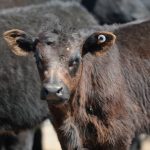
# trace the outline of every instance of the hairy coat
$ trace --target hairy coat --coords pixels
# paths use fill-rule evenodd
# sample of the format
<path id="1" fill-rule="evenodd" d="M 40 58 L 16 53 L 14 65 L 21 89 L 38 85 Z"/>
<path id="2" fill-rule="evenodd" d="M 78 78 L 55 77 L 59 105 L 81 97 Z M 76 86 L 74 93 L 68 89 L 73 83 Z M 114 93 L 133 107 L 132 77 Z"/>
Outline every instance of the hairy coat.
<path id="1" fill-rule="evenodd" d="M 26 6 L 31 5 L 42 4 L 46 2 L 55 1 L 57 0 L 33 0 L 32 1 L 30 0 L 20 0 L 22 1 L 16 0 L 11 0 L 7 1 L 5 0 L 1 0 L 0 3 L 1 1 L 0 9 L 3 9 L 15 7 Z M 63 2 L 67 1 L 71 1 L 69 0 L 58 0 L 59 1 L 65 1 Z M 79 2 L 82 0 L 75 0 Z"/>
<path id="2" fill-rule="evenodd" d="M 64 150 L 72 150 L 86 148 L 92 150 L 128 150 L 130 146 L 133 137 L 142 131 L 148 131 L 150 123 L 149 113 L 150 81 L 150 67 L 149 63 L 150 55 L 150 42 L 149 38 L 150 32 L 150 21 L 136 22 L 120 26 L 107 26 L 99 27 L 86 13 L 79 19 L 79 12 L 74 9 L 73 8 L 77 6 L 68 4 L 60 7 L 57 3 L 57 11 L 58 23 L 55 27 L 50 24 L 40 33 L 36 39 L 31 38 L 26 32 L 16 29 L 10 30 L 4 33 L 4 37 L 15 54 L 22 56 L 27 55 L 31 52 L 34 53 L 41 79 L 42 85 L 42 98 L 47 100 L 49 105 L 49 109 L 53 116 L 53 124 L 57 132 L 61 145 Z M 54 95 L 54 89 L 58 88 L 58 84 L 62 86 Z M 78 19 L 71 19 L 73 14 L 75 15 L 77 13 Z M 60 22 L 61 18 L 63 14 L 63 22 Z M 72 25 L 77 28 L 71 29 Z M 89 17 L 89 19 L 85 19 L 84 16 Z"/>
<path id="3" fill-rule="evenodd" d="M 149 0 L 128 0 L 104 0 L 106 1 L 100 0 L 82 0 L 81 2 L 83 6 L 85 6 L 89 12 L 91 12 L 99 22 L 99 24 L 103 25 L 104 24 L 122 23 L 126 23 L 134 20 L 143 18 L 148 17 L 150 16 L 149 13 L 150 13 L 148 9 L 146 8 L 150 6 L 150 4 Z"/>
<path id="4" fill-rule="evenodd" d="M 150 9 L 150 4 L 149 0 L 142 0 L 143 4 L 148 8 L 149 11 Z"/>
<path id="5" fill-rule="evenodd" d="M 25 6 L 33 4 L 35 4 L 33 5 L 45 2 L 49 1 L 47 0 L 31 0 L 33 1 L 27 0 L 20 0 L 22 1 L 14 0 L 8 0 L 10 1 L 1 0 L 0 10 L 1 9 L 11 8 L 14 7 Z"/>

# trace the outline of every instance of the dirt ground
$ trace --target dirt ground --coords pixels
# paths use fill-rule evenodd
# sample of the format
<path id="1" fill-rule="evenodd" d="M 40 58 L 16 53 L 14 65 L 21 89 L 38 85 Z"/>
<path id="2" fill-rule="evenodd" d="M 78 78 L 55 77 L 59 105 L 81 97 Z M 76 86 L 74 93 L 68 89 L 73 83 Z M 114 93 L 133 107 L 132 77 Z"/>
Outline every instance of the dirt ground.
<path id="1" fill-rule="evenodd" d="M 42 142 L 43 150 L 61 150 L 61 146 L 60 145 L 56 134 L 54 129 L 49 120 L 47 120 L 43 123 L 42 127 L 42 131 L 43 137 Z"/>

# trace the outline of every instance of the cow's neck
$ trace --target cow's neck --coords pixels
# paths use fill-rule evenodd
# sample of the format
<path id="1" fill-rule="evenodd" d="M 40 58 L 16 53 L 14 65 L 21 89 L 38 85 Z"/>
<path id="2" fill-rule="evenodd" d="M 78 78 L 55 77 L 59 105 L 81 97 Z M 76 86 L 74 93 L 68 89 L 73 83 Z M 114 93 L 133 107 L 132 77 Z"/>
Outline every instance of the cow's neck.
<path id="1" fill-rule="evenodd" d="M 58 137 L 59 140 L 61 144 L 63 150 L 72 150 L 79 149 L 83 147 L 82 145 L 82 141 L 80 137 L 78 128 L 76 126 L 76 120 L 74 114 L 75 114 L 74 110 L 78 111 L 77 105 L 74 109 L 74 105 L 76 105 L 77 104 L 69 103 L 73 101 L 69 101 L 68 103 L 62 105 L 56 106 L 54 106 L 50 105 L 49 107 L 51 114 L 52 112 L 53 118 L 53 122 L 52 122 L 56 130 Z M 73 98 L 77 98 L 78 93 L 75 93 L 76 96 L 73 96 Z M 78 113 L 77 111 L 76 113 Z"/>
<path id="2" fill-rule="evenodd" d="M 120 117 L 124 118 L 124 122 L 127 118 L 127 112 L 126 108 L 128 108 L 126 102 L 128 99 L 125 94 L 126 92 L 125 88 L 124 81 L 120 68 L 120 64 L 118 58 L 118 51 L 114 50 L 113 52 L 109 52 L 103 56 L 99 57 L 94 57 L 90 54 L 85 57 L 83 61 L 83 69 L 79 87 L 78 96 L 79 100 L 74 98 L 74 107 L 77 111 L 74 114 L 76 120 L 80 120 L 78 125 L 80 126 L 79 130 L 82 140 L 90 144 L 88 145 L 93 145 L 97 143 L 102 143 L 108 140 L 109 136 L 109 127 L 110 123 L 115 129 L 115 121 Z M 89 143 L 93 141 L 95 143 Z M 118 131 L 114 131 L 114 133 L 116 132 Z M 114 125 L 113 123 L 114 120 Z"/>
<path id="3" fill-rule="evenodd" d="M 117 55 L 115 54 L 111 56 L 108 55 L 104 56 L 105 58 L 95 58 L 91 55 L 87 55 L 87 58 L 84 58 L 83 62 L 83 66 L 82 75 L 78 86 L 75 94 L 72 98 L 68 103 L 61 106 L 50 106 L 50 109 L 54 117 L 55 122 L 54 125 L 61 143 L 64 143 L 63 139 L 67 139 L 64 141 L 75 141 L 72 143 L 70 142 L 68 145 L 72 148 L 70 149 L 76 148 L 77 145 L 82 147 L 82 141 L 87 141 L 95 138 L 94 142 L 99 140 L 99 142 L 103 142 L 108 139 L 107 134 L 109 133 L 108 129 L 109 119 L 111 120 L 120 116 L 126 116 L 126 113 L 124 101 L 121 100 L 125 98 L 120 94 L 125 92 L 121 92 L 124 86 L 122 84 L 123 82 L 120 70 L 119 62 L 116 59 Z M 85 128 L 89 129 L 93 127 L 93 123 L 95 123 L 94 128 L 94 132 L 90 135 L 84 135 L 84 132 Z M 105 137 L 97 137 L 95 132 L 101 133 Z M 101 130 L 99 125 L 100 121 L 103 128 Z M 90 136 L 90 139 L 86 138 Z"/>
<path id="4" fill-rule="evenodd" d="M 125 91 L 124 80 L 121 72 L 120 65 L 118 58 L 118 52 L 119 51 L 115 50 L 113 52 L 109 52 L 99 57 L 93 57 L 93 55 L 88 55 L 84 58 L 83 63 L 83 68 L 82 75 L 79 87 L 79 95 L 80 99 L 78 103 L 79 103 L 80 107 L 86 109 L 86 113 L 90 113 L 94 115 L 102 114 L 102 112 L 109 111 L 105 109 L 105 104 L 108 107 L 112 105 L 120 105 L 120 103 L 123 103 L 122 100 L 125 96 L 121 94 L 127 92 Z M 100 118 L 105 116 L 98 116 Z"/>

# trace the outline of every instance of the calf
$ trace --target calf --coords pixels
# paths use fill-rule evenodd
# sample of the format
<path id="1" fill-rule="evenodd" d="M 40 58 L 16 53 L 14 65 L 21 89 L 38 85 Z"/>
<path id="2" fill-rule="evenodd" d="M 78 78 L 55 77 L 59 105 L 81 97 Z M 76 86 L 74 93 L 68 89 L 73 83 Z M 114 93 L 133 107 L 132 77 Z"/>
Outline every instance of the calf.
<path id="1" fill-rule="evenodd" d="M 65 16 L 61 26 L 46 28 L 34 39 L 27 33 L 21 30 L 13 29 L 5 32 L 4 37 L 11 49 L 16 55 L 25 56 L 32 52 L 34 53 L 42 84 L 41 95 L 41 99 L 47 100 L 49 105 L 49 109 L 53 116 L 53 124 L 57 132 L 61 145 L 64 150 L 72 150 L 86 148 L 92 150 L 128 150 L 132 140 L 135 135 L 149 128 L 150 123 L 149 119 L 150 111 L 149 106 L 150 88 L 150 64 L 149 60 L 150 56 L 150 41 L 149 37 L 150 33 L 150 21 L 138 22 L 121 26 L 87 27 L 87 23 L 82 30 L 80 25 L 73 29 L 70 28 Z"/>
<path id="2" fill-rule="evenodd" d="M 48 111 L 46 102 L 40 100 L 40 87 L 39 80 L 37 74 L 37 69 L 35 65 L 34 58 L 31 57 L 27 58 L 19 58 L 14 56 L 8 49 L 8 48 L 0 35 L 0 46 L 1 44 L 0 53 L 0 114 L 0 138 L 5 136 L 7 134 L 1 136 L 1 131 L 16 130 L 21 130 L 34 127 L 47 117 Z M 42 28 L 48 28 L 40 24 L 47 23 L 51 27 L 56 26 L 60 26 L 58 22 L 58 14 L 61 18 L 67 14 L 67 17 L 61 21 L 63 22 L 65 20 L 70 27 L 75 24 L 76 27 L 80 27 L 92 25 L 97 24 L 91 15 L 84 9 L 78 4 L 74 3 L 66 3 L 66 4 L 59 2 L 52 2 L 48 3 L 29 6 L 3 10 L 0 11 L 0 25 L 1 23 L 0 32 L 1 36 L 4 31 L 5 31 L 15 27 L 19 28 L 20 27 L 25 30 L 28 30 L 32 36 L 36 36 L 36 32 Z M 15 139 L 17 138 L 9 134 L 9 138 L 6 138 L 0 142 L 0 146 L 6 146 L 6 149 L 11 147 L 7 147 L 7 139 Z M 20 144 L 15 141 L 15 143 L 12 142 L 14 145 L 13 149 L 20 149 Z M 36 145 L 33 149 L 37 149 Z M 30 83 L 26 82 L 30 80 Z M 19 137 L 19 142 L 20 142 L 20 135 Z M 22 149 L 24 148 L 22 145 Z"/>

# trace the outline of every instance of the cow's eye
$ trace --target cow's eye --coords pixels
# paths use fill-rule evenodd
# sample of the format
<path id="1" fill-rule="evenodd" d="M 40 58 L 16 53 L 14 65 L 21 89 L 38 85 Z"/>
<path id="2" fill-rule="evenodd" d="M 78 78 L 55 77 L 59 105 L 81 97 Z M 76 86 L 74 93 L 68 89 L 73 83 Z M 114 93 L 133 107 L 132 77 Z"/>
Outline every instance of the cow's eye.
<path id="1" fill-rule="evenodd" d="M 54 39 L 52 38 L 47 38 L 46 41 L 45 41 L 47 45 L 51 45 L 54 44 Z"/>
<path id="2" fill-rule="evenodd" d="M 48 45 L 52 45 L 54 43 L 51 41 L 47 41 L 46 44 Z"/>
<path id="3" fill-rule="evenodd" d="M 79 61 L 79 58 L 74 58 L 76 59 L 71 59 L 69 62 L 69 71 L 74 74 L 77 70 L 79 63 L 80 59 Z"/>
<path id="4" fill-rule="evenodd" d="M 98 40 L 100 43 L 104 43 L 106 40 L 106 36 L 101 34 L 98 36 Z"/>
<path id="5" fill-rule="evenodd" d="M 78 60 L 72 60 L 74 61 L 70 61 L 69 64 L 69 69 L 72 69 L 74 67 L 78 64 Z"/>

